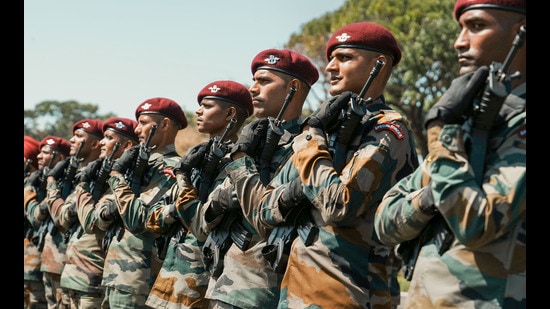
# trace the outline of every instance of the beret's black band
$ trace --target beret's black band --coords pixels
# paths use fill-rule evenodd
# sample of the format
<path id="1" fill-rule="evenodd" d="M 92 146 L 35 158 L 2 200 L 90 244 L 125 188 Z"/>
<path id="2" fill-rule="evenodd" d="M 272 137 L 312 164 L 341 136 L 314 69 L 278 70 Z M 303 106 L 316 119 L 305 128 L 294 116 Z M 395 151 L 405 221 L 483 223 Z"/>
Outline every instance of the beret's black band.
<path id="1" fill-rule="evenodd" d="M 308 80 L 307 80 L 303 77 L 295 73 L 277 68 L 272 67 L 268 66 L 261 66 L 256 68 L 256 71 L 261 69 L 278 71 L 279 72 L 293 76 L 303 81 L 311 87 L 311 85 Z"/>
<path id="2" fill-rule="evenodd" d="M 168 115 L 164 113 L 161 113 L 157 111 L 141 111 L 143 112 L 139 112 L 138 115 L 145 114 L 157 114 L 171 119 L 177 123 L 182 127 L 183 127 L 183 123 L 177 120 L 174 116 Z"/>
<path id="3" fill-rule="evenodd" d="M 139 142 L 139 139 L 136 138 L 136 136 L 132 136 L 122 131 L 120 131 L 114 128 L 110 127 L 106 129 L 109 130 L 110 130 L 116 133 L 124 136 L 130 139 L 131 140 Z"/>
<path id="4" fill-rule="evenodd" d="M 393 54 L 391 52 L 375 48 L 369 46 L 350 44 L 340 44 L 336 45 L 332 48 L 331 53 L 334 49 L 339 48 L 354 48 L 368 50 L 377 52 L 382 53 L 391 57 L 392 57 L 392 60 L 395 60 L 395 58 Z"/>
<path id="5" fill-rule="evenodd" d="M 468 10 L 475 9 L 497 9 L 511 11 L 523 14 L 526 14 L 526 9 L 515 7 L 503 5 L 491 4 L 473 4 L 464 8 L 459 12 L 455 15 L 459 16 L 464 12 Z"/>

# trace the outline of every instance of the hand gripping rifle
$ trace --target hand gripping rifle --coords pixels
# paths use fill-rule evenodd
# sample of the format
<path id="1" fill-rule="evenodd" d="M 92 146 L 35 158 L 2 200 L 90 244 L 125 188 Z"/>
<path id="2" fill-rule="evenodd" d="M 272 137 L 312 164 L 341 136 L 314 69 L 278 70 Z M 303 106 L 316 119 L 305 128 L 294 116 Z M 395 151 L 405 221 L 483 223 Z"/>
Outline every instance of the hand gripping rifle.
<path id="1" fill-rule="evenodd" d="M 46 195 L 47 175 L 48 174 L 50 169 L 52 168 L 53 162 L 58 153 L 57 151 L 53 151 L 49 161 L 47 165 L 43 167 L 39 179 L 39 185 L 37 189 L 37 201 L 40 202 L 44 199 Z"/>
<path id="2" fill-rule="evenodd" d="M 145 142 L 146 143 L 141 144 L 138 155 L 132 175 L 131 182 L 131 188 L 135 195 L 139 195 L 143 179 L 148 163 L 148 161 L 151 151 L 156 148 L 156 145 L 149 147 L 150 142 L 152 137 L 155 133 L 158 126 L 157 125 L 153 125 Z"/>
<path id="3" fill-rule="evenodd" d="M 80 163 L 83 159 L 78 159 L 82 148 L 85 143 L 85 140 L 82 140 L 75 154 L 69 158 L 69 163 L 65 170 L 64 177 L 61 184 L 61 196 L 64 200 L 71 193 L 73 186 L 73 181 Z"/>
<path id="4" fill-rule="evenodd" d="M 237 122 L 238 119 L 232 118 L 226 127 L 222 135 L 214 137 L 209 151 L 206 156 L 200 172 L 200 182 L 195 186 L 198 190 L 199 199 L 204 203 L 208 197 L 209 189 L 214 179 L 218 173 L 218 167 L 220 160 L 227 152 L 227 148 L 225 142 L 225 140 L 228 134 L 233 128 Z"/>
<path id="5" fill-rule="evenodd" d="M 92 191 L 92 195 L 94 202 L 98 201 L 105 191 L 106 186 L 106 182 L 109 177 L 112 167 L 113 163 L 113 157 L 120 147 L 122 143 L 116 142 L 112 150 L 111 154 L 104 159 L 101 167 L 98 172 L 97 176 L 94 182 L 94 186 Z"/>
<path id="6" fill-rule="evenodd" d="M 521 76 L 521 72 L 516 72 L 512 74 L 506 74 L 517 52 L 523 45 L 526 33 L 526 27 L 522 25 L 513 42 L 512 46 L 507 56 L 502 64 L 493 61 L 490 66 L 490 72 L 487 80 L 488 82 L 484 90 L 481 100 L 474 105 L 474 114 L 472 130 L 472 145 L 476 145 L 472 149 L 470 157 L 473 170 L 478 184 L 482 183 L 483 174 L 487 142 L 490 130 L 497 117 L 504 102 L 511 90 L 511 81 Z"/>
<path id="7" fill-rule="evenodd" d="M 227 152 L 227 148 L 225 142 L 227 136 L 237 122 L 236 118 L 232 118 L 226 127 L 221 136 L 216 136 L 211 139 L 209 151 L 204 155 L 204 159 L 200 162 L 200 167 L 194 170 L 194 172 L 197 177 L 193 177 L 193 186 L 197 189 L 199 198 L 202 203 L 206 202 L 209 193 L 209 189 L 218 173 L 218 168 L 221 158 L 224 157 Z M 172 238 L 180 238 L 183 234 L 184 230 L 183 226 L 179 220 L 176 220 L 161 236 L 155 239 L 155 244 L 157 248 L 159 258 L 163 259 L 165 258 L 168 245 Z"/>
<path id="8" fill-rule="evenodd" d="M 69 163 L 65 170 L 65 175 L 63 179 L 62 186 L 61 195 L 64 200 L 71 192 L 73 188 L 73 183 L 77 170 L 82 159 L 78 159 L 82 148 L 85 143 L 85 140 L 82 140 L 77 151 L 74 155 L 69 158 Z M 77 217 L 70 227 L 65 231 L 64 236 L 64 243 L 67 244 L 70 238 L 73 233 L 78 233 L 79 238 L 83 232 L 83 229 Z M 74 202 L 70 207 L 75 208 Z"/>
<path id="9" fill-rule="evenodd" d="M 351 97 L 346 111 L 342 111 L 340 128 L 337 132 L 332 134 L 331 138 L 331 142 L 333 157 L 333 164 L 336 171 L 340 173 L 346 162 L 345 158 L 349 142 L 350 142 L 354 132 L 360 123 L 363 117 L 366 113 L 366 106 L 372 102 L 372 98 L 364 99 L 363 98 L 375 78 L 385 63 L 381 60 L 377 58 L 377 62 L 371 71 L 368 79 L 357 97 L 353 96 Z"/>
<path id="10" fill-rule="evenodd" d="M 49 161 L 47 165 L 42 168 L 41 174 L 39 178 L 39 185 L 37 191 L 37 201 L 40 203 L 45 203 L 44 199 L 46 195 L 47 175 L 53 164 L 53 162 L 58 153 L 57 151 L 53 151 Z M 32 241 L 37 247 L 40 252 L 41 252 L 44 246 L 45 237 L 49 230 L 52 230 L 53 222 L 49 214 L 48 216 L 41 224 L 37 232 L 37 236 L 33 234 Z"/>
<path id="11" fill-rule="evenodd" d="M 285 131 L 281 128 L 284 121 L 282 117 L 287 107 L 292 99 L 294 95 L 297 90 L 293 87 L 291 87 L 278 114 L 276 118 L 268 117 L 269 123 L 269 127 L 267 132 L 266 137 L 265 145 L 262 151 L 261 155 L 259 159 L 260 167 L 260 179 L 264 185 L 268 184 L 270 180 L 270 169 L 272 157 L 274 152 L 278 145 L 280 139 L 284 132 Z"/>

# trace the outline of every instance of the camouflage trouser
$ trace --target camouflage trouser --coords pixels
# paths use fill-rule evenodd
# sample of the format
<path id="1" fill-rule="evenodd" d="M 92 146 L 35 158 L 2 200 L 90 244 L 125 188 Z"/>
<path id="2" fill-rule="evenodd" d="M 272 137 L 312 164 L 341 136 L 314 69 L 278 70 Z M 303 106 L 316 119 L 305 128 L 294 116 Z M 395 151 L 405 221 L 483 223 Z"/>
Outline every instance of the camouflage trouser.
<path id="1" fill-rule="evenodd" d="M 44 309 L 48 308 L 46 299 L 45 294 L 44 284 L 42 281 L 38 281 L 24 280 L 24 309 Z"/>
<path id="2" fill-rule="evenodd" d="M 150 309 L 150 307 L 146 306 L 145 303 L 148 295 L 133 294 L 123 291 L 109 287 L 106 287 L 105 297 L 101 308 L 106 309 L 112 308 L 123 309 Z"/>
<path id="3" fill-rule="evenodd" d="M 86 293 L 78 291 L 68 289 L 66 290 L 69 297 L 70 305 L 70 309 L 86 308 L 91 309 L 100 309 L 102 305 L 104 298 L 104 293 Z"/>
<path id="4" fill-rule="evenodd" d="M 62 297 L 62 290 L 60 287 L 60 279 L 61 275 L 47 272 L 43 272 L 43 280 L 45 292 L 45 296 L 48 304 L 48 309 L 54 309 L 63 308 L 61 303 Z"/>

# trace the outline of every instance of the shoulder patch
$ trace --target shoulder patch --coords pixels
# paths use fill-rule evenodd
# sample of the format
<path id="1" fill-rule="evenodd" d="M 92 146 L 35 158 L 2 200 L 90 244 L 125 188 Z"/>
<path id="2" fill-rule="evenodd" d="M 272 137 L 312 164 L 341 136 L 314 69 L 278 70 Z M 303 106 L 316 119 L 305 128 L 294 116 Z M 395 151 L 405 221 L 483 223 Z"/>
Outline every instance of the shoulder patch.
<path id="1" fill-rule="evenodd" d="M 387 122 L 385 123 L 381 123 L 374 126 L 374 130 L 375 132 L 379 132 L 383 130 L 387 130 L 393 133 L 397 138 L 398 139 L 402 139 L 406 136 L 405 135 L 403 131 L 399 126 L 394 123 L 391 123 Z"/>
<path id="2" fill-rule="evenodd" d="M 175 179 L 176 177 L 174 173 L 174 167 L 170 167 L 168 166 L 166 167 L 158 170 L 159 175 L 167 175 L 171 178 Z"/>
<path id="3" fill-rule="evenodd" d="M 524 139 L 526 138 L 526 125 L 524 124 L 518 128 L 516 132 L 517 132 L 518 137 Z"/>

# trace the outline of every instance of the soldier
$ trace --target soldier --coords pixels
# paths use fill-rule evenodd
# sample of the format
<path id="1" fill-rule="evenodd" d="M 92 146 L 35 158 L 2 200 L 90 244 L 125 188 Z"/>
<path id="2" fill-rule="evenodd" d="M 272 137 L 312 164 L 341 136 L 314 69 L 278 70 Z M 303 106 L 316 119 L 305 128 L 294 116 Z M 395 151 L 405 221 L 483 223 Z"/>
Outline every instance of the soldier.
<path id="1" fill-rule="evenodd" d="M 54 166 L 59 162 L 65 160 L 69 155 L 71 147 L 71 143 L 64 138 L 48 135 L 39 144 L 40 152 L 37 156 L 38 169 L 31 174 L 27 180 L 24 190 L 24 206 L 27 218 L 32 228 L 32 234 L 31 239 L 25 253 L 26 258 L 24 264 L 25 274 L 25 284 L 30 286 L 29 290 L 36 291 L 37 295 L 44 294 L 46 305 L 37 307 L 48 308 L 56 308 L 56 289 L 46 282 L 42 267 L 42 254 L 45 238 L 47 231 L 45 222 L 49 219 L 49 214 L 47 204 L 44 199 L 46 195 L 46 178 L 50 168 Z M 40 277 L 40 283 L 36 281 Z M 29 307 L 32 307 L 32 301 Z"/>
<path id="2" fill-rule="evenodd" d="M 104 287 L 100 286 L 103 276 L 103 270 L 105 259 L 105 253 L 102 247 L 102 243 L 106 228 L 99 226 L 96 213 L 105 205 L 113 202 L 112 194 L 104 194 L 106 183 L 106 177 L 101 184 L 97 175 L 100 170 L 112 166 L 112 160 L 116 159 L 126 150 L 139 143 L 137 135 L 133 132 L 138 123 L 130 119 L 114 117 L 104 121 L 102 127 L 103 137 L 100 141 L 100 151 L 99 158 L 90 162 L 82 168 L 77 177 L 79 181 L 75 189 L 75 208 L 66 211 L 73 211 L 78 219 L 77 223 L 81 226 L 82 232 L 73 233 L 68 242 L 66 252 L 66 263 L 61 274 L 60 285 L 68 293 L 71 308 L 100 308 L 104 298 Z"/>
<path id="3" fill-rule="evenodd" d="M 40 270 L 40 254 L 36 245 L 32 241 L 34 234 L 38 232 L 39 225 L 33 225 L 29 219 L 27 212 L 27 208 L 29 195 L 36 196 L 25 187 L 32 186 L 28 181 L 31 174 L 36 181 L 40 175 L 37 156 L 40 152 L 40 142 L 29 136 L 25 135 L 24 138 L 24 296 L 26 309 L 35 308 L 47 308 L 47 303 L 45 297 L 44 286 L 42 282 L 42 273 Z"/>
<path id="4" fill-rule="evenodd" d="M 461 28 L 453 46 L 458 52 L 460 75 L 426 115 L 425 123 L 428 139 L 428 156 L 415 172 L 402 180 L 387 192 L 376 214 L 375 227 L 381 241 L 389 245 L 400 244 L 398 248 L 403 255 L 406 270 L 414 271 L 404 308 L 439 308 L 443 306 L 457 308 L 526 308 L 526 44 L 525 40 L 526 0 L 457 0 L 454 7 L 454 16 Z M 474 108 L 480 101 L 479 93 L 488 93 L 482 100 L 486 105 L 485 109 Z M 498 72 L 505 67 L 505 59 L 510 59 L 508 71 Z"/>
<path id="5" fill-rule="evenodd" d="M 237 135 L 245 121 L 253 113 L 252 98 L 245 85 L 229 80 L 218 80 L 208 84 L 201 89 L 197 97 L 199 107 L 195 112 L 197 119 L 197 129 L 200 133 L 209 134 L 209 141 L 198 145 L 189 150 L 177 165 L 175 170 L 178 180 L 173 186 L 168 195 L 150 208 L 147 223 L 148 229 L 164 235 L 156 240 L 162 240 L 166 252 L 163 264 L 147 300 L 146 305 L 155 308 L 208 308 L 208 300 L 204 298 L 211 273 L 205 268 L 202 259 L 202 247 L 206 238 L 198 226 L 197 211 L 201 203 L 205 202 L 210 191 L 226 178 L 223 168 L 227 151 L 237 139 Z"/>
<path id="6" fill-rule="evenodd" d="M 381 25 L 370 22 L 359 22 L 346 25 L 333 33 L 327 45 L 326 56 L 329 61 L 325 69 L 330 75 L 329 93 L 334 97 L 325 102 L 305 120 L 301 133 L 293 141 L 293 154 L 272 181 L 258 212 L 265 225 L 272 226 L 286 222 L 293 212 L 302 210 L 310 214 L 314 225 L 300 222 L 299 235 L 293 241 L 282 283 L 278 308 L 300 308 L 306 306 L 324 308 L 392 308 L 388 273 L 390 248 L 380 243 L 374 233 L 374 213 L 384 193 L 401 178 L 414 170 L 418 165 L 414 142 L 408 123 L 401 115 L 387 106 L 383 92 L 393 69 L 401 60 L 401 51 L 392 33 Z"/>
<path id="7" fill-rule="evenodd" d="M 98 157 L 100 152 L 99 140 L 102 136 L 102 121 L 95 119 L 83 119 L 73 124 L 72 130 L 73 135 L 69 140 L 71 147 L 70 157 L 57 163 L 47 174 L 47 195 L 45 199 L 50 217 L 51 232 L 46 234 L 42 256 L 42 263 L 41 267 L 44 274 L 47 290 L 50 285 L 54 290 L 61 291 L 61 295 L 56 292 L 56 300 L 58 308 L 69 308 L 70 304 L 67 293 L 60 286 L 60 279 L 63 268 L 66 262 L 66 249 L 69 236 L 79 226 L 74 210 L 75 204 L 74 189 L 76 181 L 74 176 L 84 166 Z"/>
<path id="8" fill-rule="evenodd" d="M 223 267 L 219 268 L 214 265 L 214 274 L 208 287 L 207 296 L 211 301 L 211 308 L 277 308 L 279 289 L 282 273 L 274 270 L 261 253 L 267 243 L 268 231 L 256 222 L 255 208 L 272 176 L 288 157 L 291 151 L 290 144 L 295 135 L 300 132 L 301 118 L 303 105 L 312 86 L 318 80 L 319 74 L 317 69 L 307 57 L 294 51 L 286 49 L 267 49 L 258 53 L 251 62 L 251 72 L 253 76 L 253 83 L 249 88 L 253 100 L 255 117 L 261 118 L 245 127 L 231 153 L 232 162 L 225 167 L 230 177 L 213 191 L 201 212 L 205 231 L 218 234 L 220 227 L 227 229 L 226 218 L 236 218 L 229 215 L 236 209 L 239 215 L 230 226 L 232 238 L 237 240 L 224 245 L 228 249 L 221 261 Z M 206 245 L 203 251 L 209 255 L 216 250 Z"/>
<path id="9" fill-rule="evenodd" d="M 174 144 L 178 131 L 187 127 L 187 120 L 181 106 L 169 98 L 155 97 L 146 100 L 136 108 L 135 116 L 138 123 L 135 130 L 141 143 L 126 151 L 114 162 L 108 181 L 109 187 L 113 191 L 114 203 L 110 203 L 99 213 L 98 224 L 106 225 L 118 218 L 123 222 L 116 232 L 116 236 L 111 241 L 106 255 L 102 283 L 106 288 L 104 307 L 117 308 L 146 308 L 145 303 L 156 277 L 153 261 L 160 263 L 153 252 L 154 240 L 158 235 L 146 229 L 146 219 L 149 208 L 160 200 L 176 181 L 173 169 L 180 159 Z"/>
<path id="10" fill-rule="evenodd" d="M 24 137 L 24 180 L 26 180 L 29 175 L 33 172 L 37 170 L 38 168 L 37 156 L 40 151 L 40 142 L 30 136 L 26 135 Z"/>

